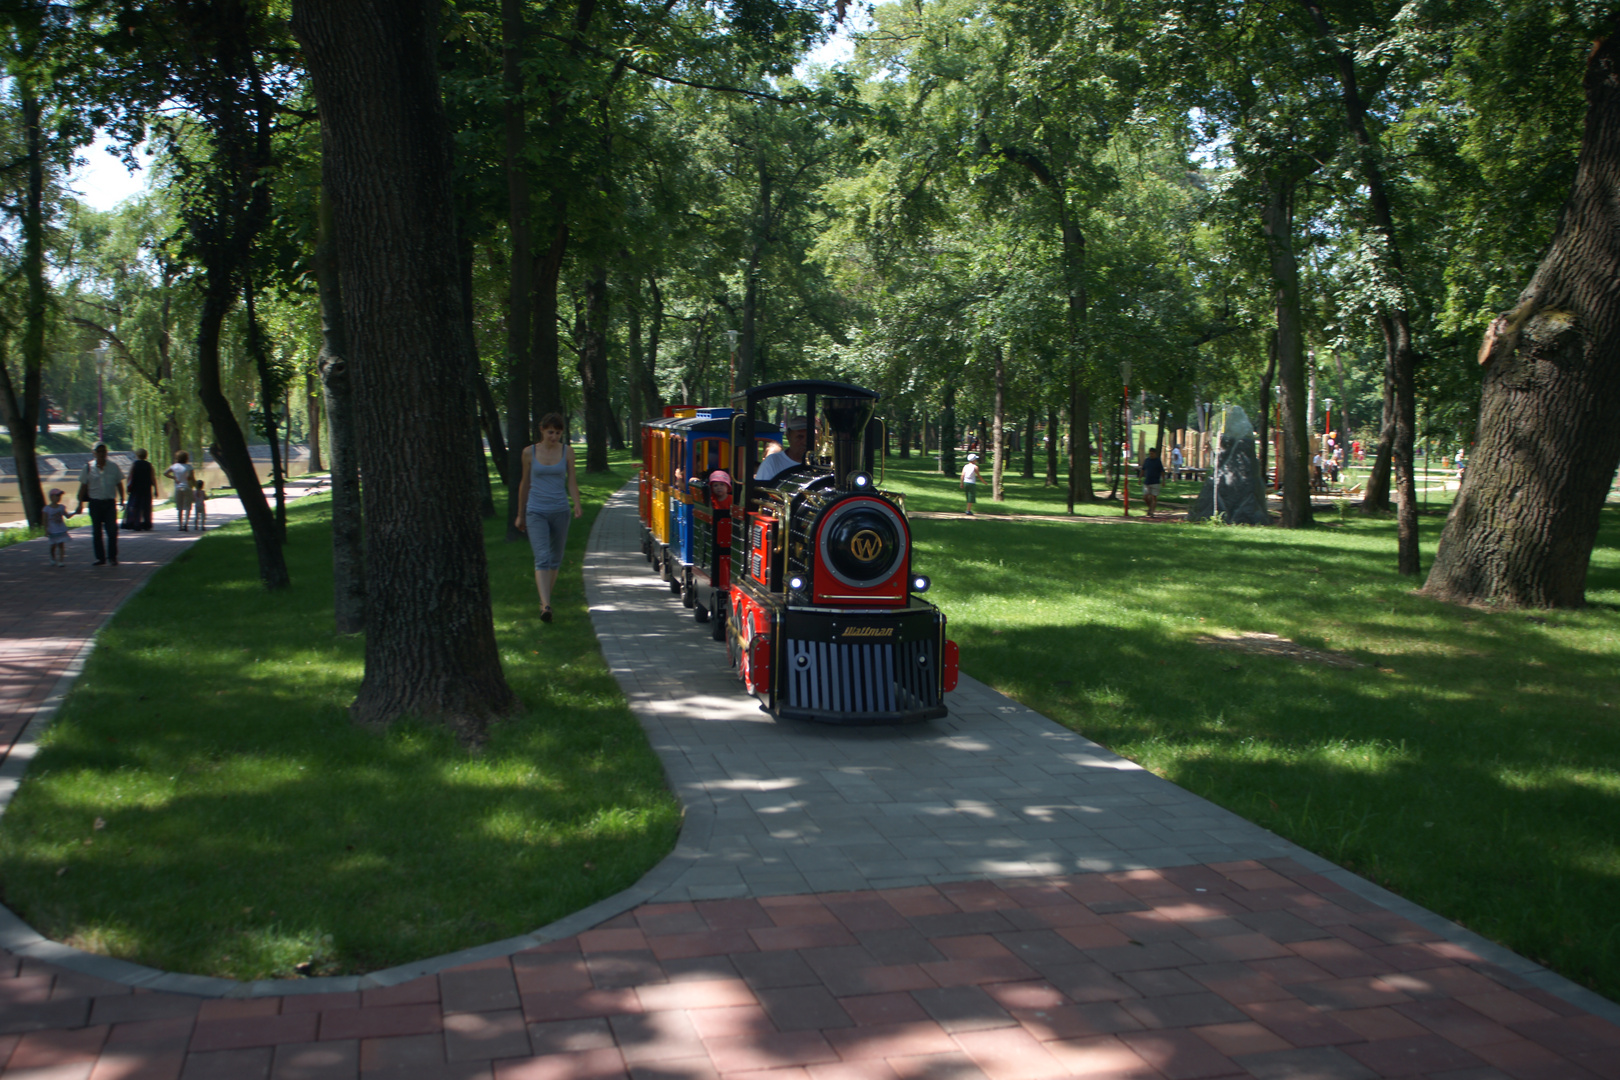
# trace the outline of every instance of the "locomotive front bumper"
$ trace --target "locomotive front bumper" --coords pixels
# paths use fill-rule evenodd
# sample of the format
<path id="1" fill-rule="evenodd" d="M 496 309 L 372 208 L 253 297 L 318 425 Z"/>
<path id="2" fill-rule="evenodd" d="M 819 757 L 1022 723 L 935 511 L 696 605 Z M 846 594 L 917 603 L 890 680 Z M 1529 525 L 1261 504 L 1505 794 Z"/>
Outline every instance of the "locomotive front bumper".
<path id="1" fill-rule="evenodd" d="M 776 713 L 783 718 L 846 725 L 868 725 L 919 722 L 947 715 L 943 692 L 954 687 L 954 670 L 947 672 L 947 662 L 955 659 L 954 644 L 945 640 L 945 617 L 935 606 L 913 599 L 907 608 L 856 609 L 786 608 L 774 630 L 773 657 Z"/>

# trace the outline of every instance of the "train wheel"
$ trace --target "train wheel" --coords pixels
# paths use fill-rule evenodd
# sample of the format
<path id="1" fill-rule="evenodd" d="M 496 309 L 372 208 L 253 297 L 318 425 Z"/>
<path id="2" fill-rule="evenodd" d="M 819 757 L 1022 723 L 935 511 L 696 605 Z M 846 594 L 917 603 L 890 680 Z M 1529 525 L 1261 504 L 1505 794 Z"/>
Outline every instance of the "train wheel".
<path id="1" fill-rule="evenodd" d="M 713 641 L 723 641 L 727 639 L 727 627 L 726 612 L 724 608 L 719 608 L 714 613 L 712 633 Z"/>
<path id="2" fill-rule="evenodd" d="M 710 621 L 710 611 L 699 602 L 694 599 L 692 604 L 694 619 L 698 623 L 706 623 Z"/>
<path id="3" fill-rule="evenodd" d="M 682 600 L 683 606 L 690 608 L 694 606 L 696 602 L 695 589 L 691 577 L 691 573 L 689 569 L 684 575 L 684 583 L 681 589 Z"/>
<path id="4" fill-rule="evenodd" d="M 672 572 L 669 578 L 669 582 L 670 590 L 673 595 L 679 595 L 682 591 L 682 584 L 681 579 Z"/>

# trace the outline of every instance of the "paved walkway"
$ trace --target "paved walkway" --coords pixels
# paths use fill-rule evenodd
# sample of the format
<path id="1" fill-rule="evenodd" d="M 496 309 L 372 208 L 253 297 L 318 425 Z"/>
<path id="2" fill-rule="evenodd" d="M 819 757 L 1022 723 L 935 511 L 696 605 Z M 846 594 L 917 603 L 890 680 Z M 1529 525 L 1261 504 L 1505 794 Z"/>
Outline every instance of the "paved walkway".
<path id="1" fill-rule="evenodd" d="M 1620 1077 L 1620 1009 L 1157 778 L 964 677 L 948 720 L 904 729 L 860 731 L 773 722 L 737 693 L 722 652 L 650 573 L 636 548 L 634 499 L 622 494 L 599 517 L 586 567 L 588 597 L 606 654 L 688 808 L 679 849 L 627 893 L 519 939 L 364 977 L 249 986 L 167 975 L 29 940 L 23 927 L 0 928 L 0 1076 L 23 1077 L 527 1078 L 531 1077 L 1014 1078 L 1066 1076 L 1184 1080 L 1209 1077 L 1303 1078 L 1422 1077 L 1451 1080 Z"/>

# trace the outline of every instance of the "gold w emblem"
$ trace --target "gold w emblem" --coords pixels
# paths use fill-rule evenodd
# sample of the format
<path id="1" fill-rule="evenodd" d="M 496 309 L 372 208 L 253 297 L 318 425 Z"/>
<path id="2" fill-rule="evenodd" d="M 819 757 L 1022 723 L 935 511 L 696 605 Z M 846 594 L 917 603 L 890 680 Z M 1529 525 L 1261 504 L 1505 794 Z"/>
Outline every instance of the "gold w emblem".
<path id="1" fill-rule="evenodd" d="M 855 534 L 850 543 L 851 551 L 856 558 L 863 562 L 871 562 L 881 555 L 883 547 L 883 541 L 873 530 L 867 529 Z"/>

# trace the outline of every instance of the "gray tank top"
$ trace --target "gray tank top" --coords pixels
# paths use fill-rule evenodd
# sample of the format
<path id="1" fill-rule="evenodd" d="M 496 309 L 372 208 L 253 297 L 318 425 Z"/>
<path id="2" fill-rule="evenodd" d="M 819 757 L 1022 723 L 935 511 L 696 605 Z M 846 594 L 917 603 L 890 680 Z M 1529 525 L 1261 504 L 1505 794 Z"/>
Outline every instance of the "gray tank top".
<path id="1" fill-rule="evenodd" d="M 538 457 L 539 443 L 531 449 L 530 493 L 525 510 L 540 513 L 551 513 L 569 510 L 571 505 L 567 489 L 567 451 L 564 447 L 562 458 L 554 465 L 542 465 Z"/>

